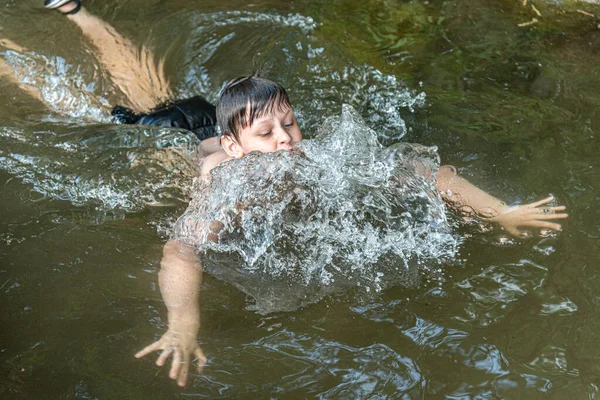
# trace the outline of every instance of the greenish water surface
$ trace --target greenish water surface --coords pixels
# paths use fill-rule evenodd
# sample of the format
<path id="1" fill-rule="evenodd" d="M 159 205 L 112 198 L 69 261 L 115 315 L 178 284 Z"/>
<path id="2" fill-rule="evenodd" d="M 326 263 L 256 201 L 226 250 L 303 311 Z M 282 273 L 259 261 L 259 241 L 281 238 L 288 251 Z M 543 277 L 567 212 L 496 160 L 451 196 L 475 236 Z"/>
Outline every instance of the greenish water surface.
<path id="1" fill-rule="evenodd" d="M 69 117 L 29 96 L 4 76 L 0 83 L 0 398 L 349 398 L 418 398 L 595 399 L 600 395 L 600 351 L 599 212 L 600 47 L 600 5 L 572 2 L 499 0 L 423 1 L 364 0 L 302 1 L 125 1 L 85 1 L 87 8 L 140 46 L 146 45 L 166 60 L 166 70 L 179 97 L 200 93 L 214 101 L 225 81 L 267 62 L 270 76 L 287 87 L 308 137 L 326 116 L 338 114 L 343 103 L 351 103 L 388 145 L 402 140 L 438 146 L 442 162 L 455 165 L 463 176 L 510 203 L 530 202 L 552 193 L 571 213 L 556 236 L 504 241 L 500 231 L 455 223 L 464 240 L 457 261 L 446 266 L 436 280 L 425 277 L 417 287 L 394 287 L 362 302 L 349 290 L 293 312 L 260 315 L 245 308 L 251 301 L 235 288 L 205 273 L 201 295 L 202 315 L 201 343 L 210 363 L 182 390 L 167 378 L 167 369 L 154 366 L 153 357 L 137 360 L 132 355 L 164 332 L 167 321 L 157 282 L 161 251 L 169 225 L 186 207 L 185 176 L 172 189 L 165 181 L 173 176 L 159 161 L 156 168 L 124 170 L 128 154 L 151 161 L 147 136 L 182 144 L 167 133 L 111 126 L 106 121 Z M 80 32 L 59 14 L 42 9 L 40 2 L 1 0 L 0 34 L 36 54 L 28 63 L 34 75 L 55 77 L 45 81 L 49 90 L 61 86 L 61 68 L 85 82 L 78 90 L 104 96 L 109 104 L 116 103 L 105 76 Z M 60 57 L 66 66 L 39 69 L 51 57 Z M 146 206 L 151 196 L 163 207 Z"/>

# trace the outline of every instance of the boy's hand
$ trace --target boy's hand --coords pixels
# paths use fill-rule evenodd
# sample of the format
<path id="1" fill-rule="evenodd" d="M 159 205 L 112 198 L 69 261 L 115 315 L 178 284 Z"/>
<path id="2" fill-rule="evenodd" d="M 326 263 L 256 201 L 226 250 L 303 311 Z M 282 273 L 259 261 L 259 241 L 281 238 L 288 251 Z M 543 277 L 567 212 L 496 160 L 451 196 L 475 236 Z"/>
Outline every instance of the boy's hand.
<path id="1" fill-rule="evenodd" d="M 564 219 L 568 217 L 568 213 L 558 213 L 565 210 L 566 206 L 559 206 L 551 207 L 546 205 L 555 199 L 551 196 L 547 198 L 530 204 L 513 207 L 508 207 L 495 216 L 488 219 L 490 220 L 499 223 L 506 231 L 515 236 L 522 237 L 526 235 L 526 231 L 522 231 L 518 228 L 535 228 L 557 230 L 561 230 L 561 225 L 550 221 L 558 219 Z"/>
<path id="2" fill-rule="evenodd" d="M 202 367 L 207 361 L 203 352 L 197 343 L 196 334 L 169 329 L 159 340 L 135 354 L 135 358 L 140 358 L 156 350 L 163 350 L 156 361 L 156 365 L 163 366 L 169 357 L 172 356 L 172 362 L 169 374 L 170 378 L 176 380 L 178 385 L 184 387 L 187 381 L 189 368 L 192 361 L 190 356 L 194 356 L 197 363 L 197 372 L 202 373 Z"/>

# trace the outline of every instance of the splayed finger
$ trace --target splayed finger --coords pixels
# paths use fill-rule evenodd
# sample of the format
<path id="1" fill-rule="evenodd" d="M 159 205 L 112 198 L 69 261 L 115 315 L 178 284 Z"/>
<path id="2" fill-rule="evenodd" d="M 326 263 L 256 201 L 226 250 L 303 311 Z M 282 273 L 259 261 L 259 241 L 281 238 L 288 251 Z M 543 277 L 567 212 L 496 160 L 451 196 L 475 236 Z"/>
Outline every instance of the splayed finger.
<path id="1" fill-rule="evenodd" d="M 540 228 L 545 228 L 555 230 L 561 230 L 561 225 L 556 223 L 553 223 L 545 221 L 541 221 L 537 220 L 539 221 L 533 221 L 528 225 L 530 226 Z"/>
<path id="2" fill-rule="evenodd" d="M 536 220 L 546 220 L 563 219 L 568 218 L 568 214 L 567 213 L 563 213 L 555 214 L 549 213 L 551 214 L 546 214 L 537 216 Z"/>
<path id="3" fill-rule="evenodd" d="M 550 196 L 542 200 L 540 200 L 529 205 L 532 207 L 536 207 L 547 204 L 548 203 L 554 200 L 554 196 Z"/>
<path id="4" fill-rule="evenodd" d="M 135 354 L 135 357 L 138 358 L 144 357 L 146 355 L 160 348 L 160 343 L 158 342 L 156 342 L 152 344 L 139 351 L 139 352 Z"/>
<path id="5" fill-rule="evenodd" d="M 195 361 L 197 364 L 197 369 L 198 373 L 202 373 L 203 369 L 207 362 L 207 359 L 203 353 L 201 349 L 197 349 L 194 353 L 195 357 L 196 357 Z"/>
<path id="6" fill-rule="evenodd" d="M 183 364 L 182 362 L 181 368 L 177 382 L 177 383 L 180 387 L 184 387 L 186 384 L 188 376 L 189 366 L 189 358 L 185 357 L 188 359 L 184 359 Z"/>
<path id="7" fill-rule="evenodd" d="M 173 351 L 173 359 L 169 375 L 171 379 L 177 379 L 181 366 L 181 352 L 177 349 Z"/>
<path id="8" fill-rule="evenodd" d="M 160 356 L 159 357 L 156 361 L 156 365 L 161 366 L 163 366 L 168 358 L 171 354 L 173 351 L 172 347 L 167 349 L 164 349 Z"/>

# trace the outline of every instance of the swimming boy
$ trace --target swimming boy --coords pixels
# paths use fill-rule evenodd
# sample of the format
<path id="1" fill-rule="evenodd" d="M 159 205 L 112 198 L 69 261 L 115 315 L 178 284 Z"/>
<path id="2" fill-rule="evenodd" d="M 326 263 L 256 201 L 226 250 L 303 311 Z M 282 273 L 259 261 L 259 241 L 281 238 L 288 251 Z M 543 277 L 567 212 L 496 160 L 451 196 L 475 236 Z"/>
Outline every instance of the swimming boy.
<path id="1" fill-rule="evenodd" d="M 180 127 L 193 131 L 203 140 L 202 145 L 210 154 L 203 159 L 200 173 L 203 179 L 210 180 L 210 173 L 216 166 L 233 158 L 240 158 L 253 151 L 263 152 L 288 151 L 303 139 L 286 91 L 278 83 L 256 76 L 246 76 L 231 81 L 222 92 L 216 107 L 216 119 L 223 135 L 219 138 L 214 137 L 215 112 L 212 105 L 202 99 L 175 103 L 154 113 L 143 115 L 141 111 L 150 109 L 171 96 L 169 87 L 160 67 L 156 68 L 152 54 L 144 49 L 139 54 L 134 46 L 106 23 L 86 12 L 81 6 L 81 0 L 47 0 L 45 6 L 60 11 L 81 28 L 84 34 L 97 48 L 99 60 L 108 68 L 117 87 L 121 90 L 130 109 L 118 108 L 112 112 L 123 122 L 153 124 Z M 197 341 L 200 325 L 199 293 L 202 275 L 202 264 L 193 248 L 172 240 L 164 246 L 159 277 L 160 290 L 168 310 L 168 331 L 157 341 L 136 354 L 137 359 L 157 350 L 163 350 L 155 363 L 162 366 L 172 356 L 172 361 L 169 376 L 181 386 L 186 384 L 192 357 L 196 358 L 199 371 L 206 359 Z M 497 223 L 514 236 L 523 234 L 520 228 L 560 229 L 560 225 L 551 221 L 568 217 L 564 206 L 548 207 L 552 197 L 527 205 L 510 207 L 461 178 L 452 166 L 442 166 L 436 174 L 436 187 L 449 206 L 462 214 Z M 215 237 L 220 224 L 215 221 Z M 203 132 L 196 132 L 198 126 Z M 201 121 L 197 126 L 193 121 Z"/>
<path id="2" fill-rule="evenodd" d="M 205 158 L 201 172 L 203 178 L 210 179 L 210 170 L 232 158 L 240 158 L 253 151 L 268 152 L 291 150 L 302 138 L 288 95 L 282 86 L 270 80 L 254 76 L 246 76 L 231 81 L 224 89 L 217 103 L 217 120 L 222 133 L 221 141 L 222 149 Z M 160 290 L 168 310 L 168 330 L 158 341 L 146 347 L 135 355 L 137 359 L 157 350 L 163 350 L 155 363 L 162 367 L 170 356 L 173 360 L 168 375 L 183 387 L 186 383 L 192 356 L 196 358 L 199 372 L 206 359 L 197 341 L 200 325 L 199 295 L 202 273 L 202 264 L 194 250 L 186 245 L 170 240 L 164 247 L 159 276 Z M 523 234 L 520 228 L 560 229 L 560 225 L 551 220 L 567 218 L 564 206 L 551 207 L 547 205 L 552 197 L 527 205 L 510 207 L 458 176 L 452 166 L 442 166 L 436 174 L 436 187 L 449 206 L 464 215 L 498 223 L 511 234 L 518 236 Z M 218 230 L 218 222 L 214 226 Z M 177 223 L 187 223 L 181 220 Z"/>

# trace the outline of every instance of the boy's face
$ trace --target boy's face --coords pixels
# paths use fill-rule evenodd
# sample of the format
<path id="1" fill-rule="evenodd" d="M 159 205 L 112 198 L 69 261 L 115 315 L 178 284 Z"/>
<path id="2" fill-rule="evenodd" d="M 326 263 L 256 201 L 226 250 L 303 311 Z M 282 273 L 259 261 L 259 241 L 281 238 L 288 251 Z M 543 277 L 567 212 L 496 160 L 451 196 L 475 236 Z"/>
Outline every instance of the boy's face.
<path id="1" fill-rule="evenodd" d="M 290 107 L 282 110 L 274 109 L 273 113 L 258 118 L 249 126 L 241 129 L 239 136 L 239 142 L 228 136 L 222 137 L 222 146 L 229 156 L 240 158 L 253 151 L 259 151 L 264 153 L 273 152 L 281 150 L 291 150 L 295 144 L 302 140 L 302 135 L 298 125 L 292 108 Z"/>

